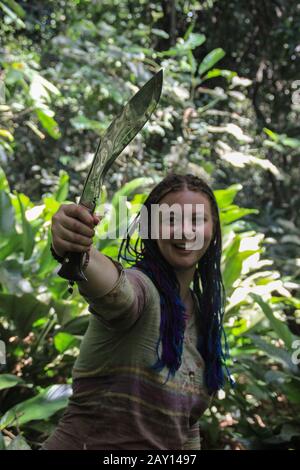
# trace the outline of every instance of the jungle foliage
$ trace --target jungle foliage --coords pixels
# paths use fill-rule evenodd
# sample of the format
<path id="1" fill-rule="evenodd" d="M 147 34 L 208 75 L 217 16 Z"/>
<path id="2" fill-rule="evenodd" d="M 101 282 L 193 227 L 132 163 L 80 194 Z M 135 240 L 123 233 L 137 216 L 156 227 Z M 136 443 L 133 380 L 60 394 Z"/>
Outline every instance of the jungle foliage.
<path id="1" fill-rule="evenodd" d="M 120 240 L 102 240 L 119 195 L 129 197 L 129 211 L 132 215 L 154 184 L 170 171 L 189 172 L 205 177 L 212 185 L 220 208 L 223 238 L 222 268 L 227 297 L 225 323 L 231 355 L 227 363 L 237 383 L 234 390 L 227 385 L 200 421 L 203 449 L 287 449 L 300 447 L 300 380 L 299 221 L 299 141 L 300 81 L 296 79 L 300 48 L 296 41 L 300 23 L 300 10 L 296 1 L 270 0 L 241 2 L 237 0 L 178 1 L 62 0 L 45 2 L 2 0 L 0 4 L 0 297 L 0 339 L 5 343 L 7 364 L 0 366 L 0 449 L 37 448 L 58 422 L 71 391 L 71 369 L 88 322 L 87 306 L 76 290 L 70 298 L 66 282 L 56 274 L 57 264 L 49 252 L 51 218 L 61 203 L 74 202 L 79 194 L 100 136 L 128 98 L 160 68 L 164 68 L 164 88 L 159 107 L 143 130 L 125 150 L 107 176 L 101 199 L 106 215 L 96 230 L 95 246 L 110 256 L 116 257 Z"/>

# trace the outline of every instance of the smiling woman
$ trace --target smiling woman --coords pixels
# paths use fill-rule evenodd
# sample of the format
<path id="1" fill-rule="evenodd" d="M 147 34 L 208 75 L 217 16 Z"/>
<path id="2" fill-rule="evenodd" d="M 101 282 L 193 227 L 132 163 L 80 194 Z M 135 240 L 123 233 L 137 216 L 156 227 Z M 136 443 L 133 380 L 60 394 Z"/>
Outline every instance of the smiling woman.
<path id="1" fill-rule="evenodd" d="M 173 268 L 176 272 L 177 278 L 180 277 L 179 272 L 183 270 L 187 273 L 187 268 L 190 268 L 190 282 L 193 276 L 196 265 L 206 251 L 212 239 L 214 227 L 213 218 L 209 199 L 205 194 L 185 188 L 167 193 L 160 201 L 160 206 L 174 207 L 175 211 L 175 217 L 170 217 L 170 229 L 167 238 L 160 237 L 157 242 L 158 248 L 166 260 Z M 183 300 L 190 291 L 182 292 L 184 288 L 181 282 L 182 287 L 181 292 Z M 202 240 L 201 246 L 197 249 L 197 241 Z M 199 214 L 200 208 L 204 208 L 204 214 Z M 203 222 L 197 215 L 203 215 Z M 190 214 L 190 217 L 185 216 Z"/>
<path id="2" fill-rule="evenodd" d="M 200 449 L 199 419 L 210 404 L 213 396 L 223 385 L 221 336 L 222 328 L 224 293 L 220 269 L 221 245 L 221 234 L 218 208 L 212 191 L 204 181 L 192 175 L 172 175 L 168 176 L 153 189 L 144 203 L 150 234 L 153 223 L 151 207 L 155 205 L 170 207 L 176 204 L 184 215 L 187 207 L 191 208 L 191 219 L 183 221 L 181 238 L 177 239 L 178 226 L 170 219 L 170 234 L 169 238 L 142 236 L 133 243 L 131 239 L 132 226 L 121 244 L 118 263 L 91 247 L 89 264 L 86 270 L 87 281 L 78 281 L 79 291 L 88 302 L 91 315 L 88 329 L 83 339 L 79 356 L 73 368 L 73 394 L 64 415 L 55 431 L 44 444 L 44 449 L 80 449 L 163 450 Z M 66 219 L 63 210 L 56 216 L 52 230 L 54 247 L 60 255 L 77 245 L 69 243 L 76 239 L 82 246 L 81 251 L 87 250 L 92 235 L 87 212 L 78 212 L 79 208 L 67 206 L 68 215 Z M 203 223 L 198 226 L 196 222 L 199 206 L 203 209 Z M 71 220 L 73 209 L 86 225 Z M 130 267 L 125 270 L 119 260 L 127 261 Z M 194 244 L 201 230 L 201 246 Z M 133 225 L 141 218 L 139 213 Z M 163 228 L 160 223 L 159 235 Z"/>

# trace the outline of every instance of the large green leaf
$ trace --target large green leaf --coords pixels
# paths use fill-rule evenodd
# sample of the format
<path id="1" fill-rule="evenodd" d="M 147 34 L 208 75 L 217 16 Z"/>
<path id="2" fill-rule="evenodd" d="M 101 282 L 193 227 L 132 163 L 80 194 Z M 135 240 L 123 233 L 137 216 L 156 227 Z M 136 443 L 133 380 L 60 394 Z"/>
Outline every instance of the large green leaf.
<path id="1" fill-rule="evenodd" d="M 8 446 L 7 446 L 6 450 L 31 450 L 30 446 L 29 446 L 24 438 L 20 435 L 19 434 L 16 438 L 12 439 Z"/>
<path id="2" fill-rule="evenodd" d="M 291 332 L 286 324 L 279 320 L 275 317 L 271 307 L 259 296 L 253 293 L 249 295 L 251 295 L 255 301 L 261 308 L 265 315 L 268 319 L 271 327 L 284 342 L 287 348 L 291 350 L 292 346 L 292 343 L 295 338 Z"/>
<path id="3" fill-rule="evenodd" d="M 30 399 L 24 401 L 18 404 L 6 412 L 1 419 L 0 424 L 0 431 L 9 424 L 11 426 L 14 424 L 22 425 L 34 420 L 44 420 L 48 418 L 58 411 L 65 408 L 67 404 L 69 396 L 71 395 L 71 385 L 52 385 L 44 390 L 36 396 Z"/>
<path id="4" fill-rule="evenodd" d="M 291 371 L 297 375 L 298 370 L 297 366 L 292 362 L 291 355 L 287 350 L 277 347 L 256 335 L 252 334 L 247 334 L 253 341 L 260 350 L 266 353 L 269 357 L 274 359 L 281 363 L 285 368 Z"/>
<path id="5" fill-rule="evenodd" d="M 224 250 L 224 259 L 223 280 L 226 291 L 231 294 L 233 288 L 234 282 L 240 278 L 243 266 L 244 261 L 254 254 L 260 250 L 253 250 L 239 251 L 240 249 L 241 240 L 240 236 L 236 236 L 233 241 L 230 247 L 226 250 Z"/>
<path id="6" fill-rule="evenodd" d="M 31 331 L 33 322 L 40 318 L 45 317 L 48 315 L 50 307 L 46 304 L 37 300 L 35 296 L 31 294 L 23 294 L 22 296 L 18 296 L 10 294 L 0 293 L 0 309 L 1 315 L 4 315 L 8 319 L 14 322 L 16 329 L 16 333 L 22 338 L 26 337 L 29 332 Z"/>
<path id="7" fill-rule="evenodd" d="M 221 209 L 225 208 L 230 205 L 233 201 L 237 193 L 242 189 L 242 185 L 238 183 L 239 184 L 232 185 L 229 187 L 225 189 L 219 190 L 215 190 L 214 193 L 215 196 L 219 207 Z"/>
<path id="8" fill-rule="evenodd" d="M 39 268 L 37 273 L 36 273 L 39 278 L 43 278 L 47 275 L 54 270 L 55 267 L 57 267 L 57 263 L 55 259 L 53 257 L 50 250 L 50 246 L 52 241 L 50 231 L 48 231 L 47 238 L 47 242 L 45 243 L 44 241 L 40 243 L 44 247 L 41 249 L 39 244 L 37 245 L 39 249 Z"/>
<path id="9" fill-rule="evenodd" d="M 260 212 L 256 209 L 253 209 L 241 208 L 235 205 L 231 205 L 227 207 L 220 213 L 221 224 L 227 225 L 231 223 L 244 217 L 249 214 L 257 214 Z"/>
<path id="10" fill-rule="evenodd" d="M 13 253 L 15 255 L 22 250 L 23 245 L 22 240 L 22 234 L 14 233 L 8 239 L 2 240 L 2 243 L 0 247 L 0 259 L 1 261 L 6 259 L 7 257 Z"/>
<path id="11" fill-rule="evenodd" d="M 61 353 L 63 353 L 67 350 L 75 346 L 79 346 L 79 342 L 77 338 L 73 335 L 69 333 L 64 332 L 60 332 L 55 335 L 54 340 L 54 344 L 56 349 Z"/>

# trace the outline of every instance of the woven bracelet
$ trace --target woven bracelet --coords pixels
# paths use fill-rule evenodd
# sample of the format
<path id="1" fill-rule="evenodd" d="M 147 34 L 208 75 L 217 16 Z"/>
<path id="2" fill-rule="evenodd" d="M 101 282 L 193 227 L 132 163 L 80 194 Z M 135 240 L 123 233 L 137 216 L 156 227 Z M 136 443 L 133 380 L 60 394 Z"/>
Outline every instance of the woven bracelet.
<path id="1" fill-rule="evenodd" d="M 52 244 L 50 246 L 50 250 L 52 255 L 55 260 L 62 264 L 65 260 L 65 258 L 58 255 L 55 251 Z M 85 252 L 86 257 L 83 265 L 82 268 L 83 272 L 87 267 L 89 262 L 89 252 Z M 73 292 L 73 287 L 75 283 L 75 282 L 71 280 L 71 281 L 68 282 L 68 291 L 71 295 Z"/>
<path id="2" fill-rule="evenodd" d="M 51 243 L 50 250 L 54 259 L 60 263 L 63 263 L 64 261 L 64 257 L 62 257 L 58 255 L 57 254 L 54 249 L 52 244 Z"/>

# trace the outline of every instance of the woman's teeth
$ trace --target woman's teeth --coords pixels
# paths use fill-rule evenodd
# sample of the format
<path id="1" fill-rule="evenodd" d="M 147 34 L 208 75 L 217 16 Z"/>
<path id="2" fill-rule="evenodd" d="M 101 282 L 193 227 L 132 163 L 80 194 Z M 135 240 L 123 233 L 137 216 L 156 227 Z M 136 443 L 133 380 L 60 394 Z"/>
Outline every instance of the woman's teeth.
<path id="1" fill-rule="evenodd" d="M 176 248 L 184 250 L 188 250 L 189 248 L 188 244 L 174 244 L 174 245 Z"/>

